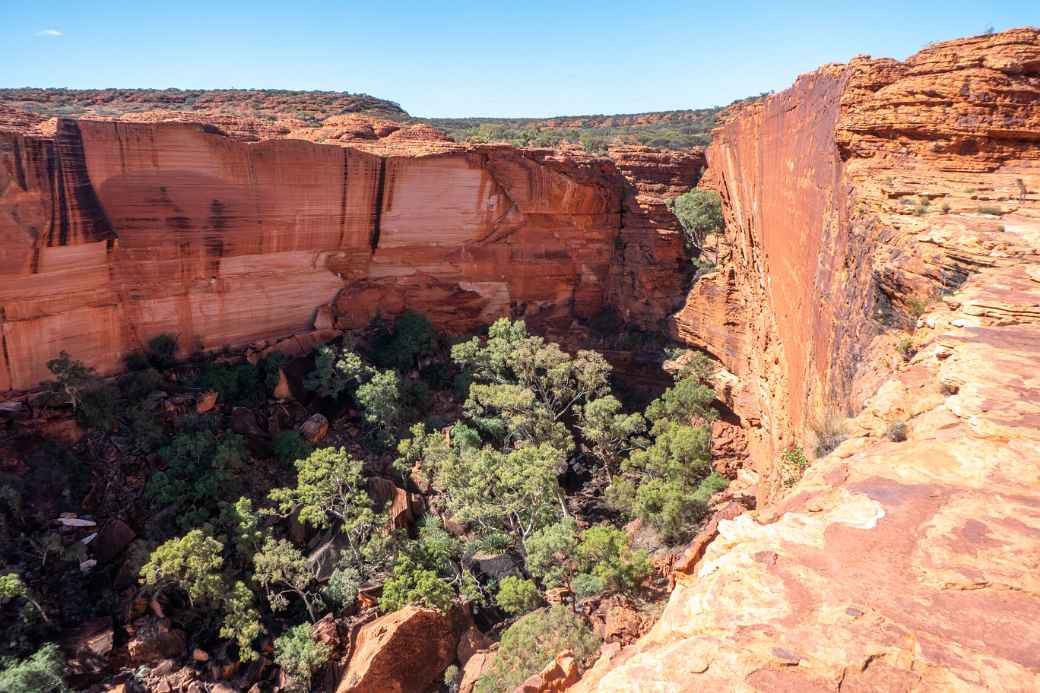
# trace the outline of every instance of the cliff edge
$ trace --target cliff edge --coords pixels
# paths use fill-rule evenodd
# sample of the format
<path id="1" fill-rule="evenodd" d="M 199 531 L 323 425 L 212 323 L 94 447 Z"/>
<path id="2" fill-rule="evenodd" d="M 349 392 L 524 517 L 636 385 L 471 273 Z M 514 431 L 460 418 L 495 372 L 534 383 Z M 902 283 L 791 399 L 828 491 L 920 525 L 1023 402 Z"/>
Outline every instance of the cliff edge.
<path id="1" fill-rule="evenodd" d="M 698 281 L 673 323 L 675 336 L 715 353 L 740 381 L 727 396 L 746 425 L 762 504 L 757 512 L 718 522 L 718 535 L 698 562 L 686 567 L 656 627 L 633 647 L 605 655 L 576 688 L 583 691 L 766 690 L 770 691 L 1035 690 L 1040 686 L 1040 593 L 1035 546 L 1040 533 L 1040 95 L 1040 31 L 1023 29 L 932 45 L 904 62 L 860 58 L 800 77 L 792 88 L 730 115 L 709 149 L 705 183 L 722 193 L 727 223 L 717 272 Z M 803 449 L 810 463 L 800 481 L 786 474 L 784 453 Z"/>

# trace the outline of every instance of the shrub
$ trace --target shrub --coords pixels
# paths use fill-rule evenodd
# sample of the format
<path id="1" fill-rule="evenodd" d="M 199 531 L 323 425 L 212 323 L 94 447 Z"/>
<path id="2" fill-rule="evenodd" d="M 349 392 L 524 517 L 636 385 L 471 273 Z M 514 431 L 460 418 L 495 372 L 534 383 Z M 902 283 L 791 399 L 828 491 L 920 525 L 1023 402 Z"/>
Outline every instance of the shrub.
<path id="1" fill-rule="evenodd" d="M 914 352 L 912 339 L 909 337 L 903 337 L 898 342 L 896 346 L 896 351 L 902 356 L 904 360 L 908 360 L 913 356 Z"/>
<path id="2" fill-rule="evenodd" d="M 914 318 L 920 318 L 926 311 L 931 302 L 928 300 L 916 297 L 911 297 L 907 302 L 910 314 Z"/>
<path id="3" fill-rule="evenodd" d="M 530 613 L 522 617 L 503 633 L 497 655 L 488 671 L 483 674 L 478 681 L 475 689 L 476 693 L 496 693 L 513 690 L 529 677 L 543 669 L 561 650 L 570 649 L 579 663 L 586 663 L 599 649 L 599 640 L 579 618 L 562 605 L 558 605 Z"/>
<path id="4" fill-rule="evenodd" d="M 815 454 L 817 458 L 824 457 L 838 447 L 848 436 L 845 419 L 837 411 L 828 411 L 822 420 L 816 423 L 813 429 L 815 437 Z"/>
<path id="5" fill-rule="evenodd" d="M 178 349 L 178 345 L 176 336 L 171 334 L 160 334 L 153 338 L 148 342 L 147 353 L 150 361 L 154 367 L 161 370 L 171 367 L 176 364 L 176 354 Z"/>
<path id="6" fill-rule="evenodd" d="M 892 421 L 887 425 L 885 434 L 888 439 L 894 442 L 901 442 L 907 440 L 908 425 L 903 421 Z"/>
<path id="7" fill-rule="evenodd" d="M 1004 214 L 1004 210 L 1000 207 L 996 206 L 979 206 L 977 209 L 977 213 L 985 215 L 1000 216 Z"/>
<path id="8" fill-rule="evenodd" d="M 146 368 L 129 372 L 120 379 L 119 386 L 124 396 L 132 403 L 142 401 L 153 392 L 161 389 L 165 382 L 161 374 L 155 368 L 147 367 Z"/>
<path id="9" fill-rule="evenodd" d="M 440 342 L 438 334 L 430 321 L 424 316 L 413 311 L 407 311 L 395 319 L 392 329 L 383 331 L 376 338 L 372 350 L 374 362 L 380 367 L 391 368 L 401 371 L 407 371 L 417 367 L 422 357 L 431 356 L 437 352 Z"/>
<path id="10" fill-rule="evenodd" d="M 293 627 L 275 640 L 275 661 L 282 669 L 290 683 L 289 690 L 306 692 L 310 691 L 312 674 L 327 662 L 331 654 L 329 646 L 322 642 L 315 641 L 311 635 L 311 625 L 304 623 Z"/>
<path id="11" fill-rule="evenodd" d="M 379 601 L 379 609 L 385 613 L 392 612 L 411 604 L 446 611 L 450 608 L 454 598 L 454 593 L 451 587 L 434 571 L 419 565 L 407 554 L 401 554 L 395 563 L 392 574 L 383 585 L 383 591 Z"/>
<path id="12" fill-rule="evenodd" d="M 322 594 L 334 605 L 342 609 L 351 606 L 357 598 L 362 582 L 360 574 L 357 569 L 350 566 L 343 566 L 336 569 L 332 572 Z"/>
<path id="13" fill-rule="evenodd" d="M 239 402 L 250 403 L 266 397 L 266 392 L 262 385 L 258 369 L 247 361 L 236 365 L 224 364 L 213 364 L 209 363 L 204 366 L 196 382 L 197 386 L 204 390 L 210 390 L 218 392 L 221 400 L 225 402 Z"/>
<path id="14" fill-rule="evenodd" d="M 515 615 L 521 615 L 537 608 L 542 604 L 541 594 L 533 581 L 509 575 L 500 580 L 498 592 L 496 596 L 496 604 L 506 612 Z"/>
<path id="15" fill-rule="evenodd" d="M 63 678 L 64 661 L 60 650 L 54 643 L 47 643 L 28 658 L 8 664 L 0 673 L 0 691 L 7 693 L 63 693 L 68 690 Z"/>
<path id="16" fill-rule="evenodd" d="M 783 453 L 781 457 L 780 473 L 784 486 L 789 488 L 793 486 L 801 479 L 809 465 L 809 462 L 801 448 L 795 447 Z"/>
<path id="17" fill-rule="evenodd" d="M 275 455 L 279 460 L 285 463 L 290 463 L 308 456 L 314 447 L 306 441 L 300 433 L 294 430 L 286 430 L 280 432 L 274 436 L 272 443 L 272 448 Z"/>
<path id="18" fill-rule="evenodd" d="M 696 249 L 701 249 L 707 236 L 722 230 L 724 222 L 722 212 L 721 199 L 717 193 L 702 189 L 694 189 L 669 201 L 668 205 L 682 226 L 686 242 L 689 247 Z"/>

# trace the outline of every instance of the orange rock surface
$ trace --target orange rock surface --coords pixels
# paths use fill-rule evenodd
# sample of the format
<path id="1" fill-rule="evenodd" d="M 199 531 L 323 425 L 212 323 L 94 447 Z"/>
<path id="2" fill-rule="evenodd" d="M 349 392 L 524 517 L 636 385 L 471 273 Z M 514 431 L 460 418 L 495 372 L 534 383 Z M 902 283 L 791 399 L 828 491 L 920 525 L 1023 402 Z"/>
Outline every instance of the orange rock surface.
<path id="1" fill-rule="evenodd" d="M 653 630 L 635 645 L 603 659 L 573 691 L 1037 690 L 1040 686 L 1040 588 L 1036 550 L 1040 526 L 1040 171 L 1040 31 L 1024 29 L 933 45 L 903 63 L 862 58 L 804 76 L 790 89 L 731 115 L 709 150 L 707 182 L 723 195 L 727 222 L 718 271 L 698 281 L 674 323 L 676 334 L 717 354 L 739 381 L 730 397 L 748 430 L 764 508 L 716 523 L 716 539 L 691 551 L 666 608 Z M 813 461 L 811 428 L 830 410 L 845 416 L 846 441 Z M 780 452 L 803 444 L 812 462 L 802 479 L 789 488 L 775 482 Z M 906 424 L 906 439 L 892 431 L 895 422 Z"/>
<path id="2" fill-rule="evenodd" d="M 694 183 L 701 158 L 681 153 L 623 152 L 612 160 L 574 151 L 534 150 L 492 145 L 463 146 L 424 125 L 406 126 L 358 115 L 329 117 L 325 127 L 297 130 L 283 138 L 248 135 L 229 136 L 217 125 L 137 113 L 120 121 L 52 119 L 53 137 L 39 118 L 6 114 L 0 122 L 0 325 L 5 346 L 0 364 L 0 391 L 29 388 L 50 375 L 45 364 L 63 350 L 105 374 L 119 370 L 123 357 L 160 333 L 176 333 L 183 354 L 302 333 L 332 321 L 340 329 L 364 326 L 378 312 L 389 316 L 409 308 L 426 313 L 443 329 L 463 332 L 507 314 L 568 325 L 574 317 L 591 317 L 612 301 L 622 311 L 650 316 L 648 300 L 661 293 L 681 297 L 681 280 L 672 275 L 683 260 L 674 218 L 663 207 L 664 197 L 681 193 Z M 657 295 L 636 281 L 635 265 L 663 267 Z M 627 246 L 652 248 L 646 253 L 616 252 L 615 240 L 622 232 Z M 657 307 L 658 321 L 669 310 Z"/>

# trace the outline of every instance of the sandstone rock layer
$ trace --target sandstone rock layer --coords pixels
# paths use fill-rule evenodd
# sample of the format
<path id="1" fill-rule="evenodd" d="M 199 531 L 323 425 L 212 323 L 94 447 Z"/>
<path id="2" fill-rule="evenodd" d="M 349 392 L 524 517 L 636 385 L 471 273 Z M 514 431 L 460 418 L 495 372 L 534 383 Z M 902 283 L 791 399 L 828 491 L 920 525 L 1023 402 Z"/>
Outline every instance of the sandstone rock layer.
<path id="1" fill-rule="evenodd" d="M 723 194 L 727 223 L 718 272 L 699 281 L 675 321 L 675 334 L 718 355 L 741 382 L 728 396 L 748 427 L 753 459 L 762 479 L 760 511 L 717 521 L 715 541 L 694 548 L 659 623 L 641 641 L 593 668 L 576 691 L 780 691 L 1037 690 L 1040 686 L 1040 590 L 1037 581 L 1040 500 L 1040 147 L 1040 31 L 1024 29 L 933 45 L 903 63 L 862 58 L 801 77 L 792 88 L 731 115 L 709 150 L 706 180 Z M 828 454 L 813 455 L 811 429 L 830 408 L 845 417 L 846 440 Z M 816 459 L 793 488 L 774 483 L 780 452 L 800 444 Z"/>
<path id="2" fill-rule="evenodd" d="M 579 152 L 456 145 L 426 126 L 389 127 L 359 118 L 256 143 L 230 137 L 213 125 L 181 122 L 116 122 L 58 119 L 50 137 L 35 119 L 9 117 L 0 123 L 0 324 L 4 347 L 0 361 L 0 391 L 30 388 L 50 375 L 45 364 L 62 350 L 107 374 L 119 369 L 123 357 L 160 333 L 175 333 L 183 352 L 242 346 L 259 339 L 305 332 L 332 319 L 339 329 L 363 326 L 378 312 L 389 316 L 409 308 L 428 314 L 442 329 L 464 332 L 506 314 L 561 323 L 597 314 L 612 300 L 623 311 L 647 298 L 631 287 L 637 264 L 664 264 L 668 278 L 684 261 L 675 221 L 662 202 L 694 184 L 702 159 L 696 154 L 664 153 L 640 171 Z M 637 218 L 634 191 L 659 173 L 664 170 L 669 184 L 658 192 L 656 213 Z M 655 248 L 650 254 L 617 253 L 614 242 L 622 231 L 632 244 Z M 628 277 L 630 289 L 611 291 L 613 277 Z M 667 279 L 667 293 L 681 297 L 681 280 Z M 652 155 L 643 151 L 618 155 L 623 161 Z M 670 311 L 657 309 L 657 321 Z"/>

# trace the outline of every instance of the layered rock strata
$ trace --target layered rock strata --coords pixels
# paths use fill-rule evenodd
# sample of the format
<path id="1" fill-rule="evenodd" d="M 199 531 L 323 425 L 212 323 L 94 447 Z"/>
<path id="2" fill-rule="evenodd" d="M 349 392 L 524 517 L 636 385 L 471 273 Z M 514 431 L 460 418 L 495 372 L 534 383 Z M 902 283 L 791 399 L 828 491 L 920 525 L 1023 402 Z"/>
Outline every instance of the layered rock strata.
<path id="1" fill-rule="evenodd" d="M 605 656 L 575 690 L 821 691 L 990 690 L 1025 691 L 1039 688 L 1037 548 L 1040 531 L 1040 146 L 1040 31 L 1025 29 L 933 45 L 904 62 L 861 58 L 802 77 L 792 88 L 731 116 L 708 151 L 708 182 L 723 194 L 727 222 L 718 272 L 699 281 L 675 321 L 676 334 L 717 354 L 740 380 L 729 396 L 746 421 L 766 505 L 757 512 L 717 520 L 715 540 L 693 553 L 655 629 L 634 646 Z M 794 485 L 773 483 L 781 452 L 801 443 L 813 458 L 808 431 L 830 408 L 854 417 L 842 423 L 848 439 L 810 465 Z"/>
<path id="2" fill-rule="evenodd" d="M 696 181 L 698 155 L 659 155 L 666 183 L 659 183 L 651 167 L 621 169 L 612 160 L 579 152 L 457 145 L 427 126 L 408 126 L 353 116 L 329 119 L 324 127 L 295 131 L 290 138 L 251 142 L 208 124 L 21 118 L 8 114 L 0 124 L 0 327 L 3 337 L 0 390 L 26 389 L 49 377 L 47 362 L 63 350 L 105 374 L 119 369 L 123 357 L 160 333 L 175 333 L 184 352 L 245 345 L 256 340 L 310 330 L 320 307 L 331 304 L 336 328 L 365 326 L 375 314 L 392 315 L 408 308 L 424 312 L 446 331 L 467 331 L 505 314 L 567 325 L 574 318 L 596 315 L 612 300 L 623 310 L 647 297 L 635 286 L 633 262 L 665 263 L 667 293 L 682 294 L 669 269 L 683 264 L 675 219 L 665 210 L 643 215 L 643 205 L 663 207 L 663 197 L 681 193 Z M 627 246 L 637 246 L 646 234 L 648 253 L 617 252 L 615 240 L 624 232 Z M 656 189 L 657 201 L 643 203 L 632 190 Z M 612 292 L 608 286 L 614 277 L 627 277 L 629 289 Z M 654 156 L 643 150 L 619 155 L 621 162 Z"/>

